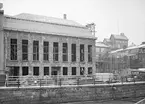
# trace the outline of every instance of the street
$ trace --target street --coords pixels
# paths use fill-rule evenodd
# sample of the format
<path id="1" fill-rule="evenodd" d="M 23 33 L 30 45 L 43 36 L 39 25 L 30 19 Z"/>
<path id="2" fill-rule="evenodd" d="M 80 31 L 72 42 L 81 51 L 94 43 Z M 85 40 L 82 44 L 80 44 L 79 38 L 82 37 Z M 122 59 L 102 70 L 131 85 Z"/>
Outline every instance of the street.
<path id="1" fill-rule="evenodd" d="M 83 102 L 79 102 L 65 103 L 60 103 L 63 104 L 134 104 L 134 102 L 124 101 L 114 100 L 116 101 L 110 100 L 112 101 L 89 101 Z"/>

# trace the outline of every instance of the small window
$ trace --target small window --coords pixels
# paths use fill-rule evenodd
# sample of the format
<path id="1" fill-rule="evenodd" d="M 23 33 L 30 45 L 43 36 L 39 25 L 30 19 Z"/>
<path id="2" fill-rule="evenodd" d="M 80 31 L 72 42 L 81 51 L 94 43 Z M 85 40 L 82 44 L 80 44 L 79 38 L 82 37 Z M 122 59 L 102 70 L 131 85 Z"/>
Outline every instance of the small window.
<path id="1" fill-rule="evenodd" d="M 80 67 L 80 75 L 84 75 L 85 73 L 85 68 L 84 67 Z"/>
<path id="2" fill-rule="evenodd" d="M 49 75 L 49 67 L 44 67 L 44 75 Z"/>
<path id="3" fill-rule="evenodd" d="M 22 74 L 23 76 L 28 75 L 28 67 L 22 67 Z"/>
<path id="4" fill-rule="evenodd" d="M 39 76 L 39 67 L 33 67 L 33 75 L 38 76 Z"/>
<path id="5" fill-rule="evenodd" d="M 63 67 L 63 75 L 68 75 L 68 68 L 67 67 Z"/>
<path id="6" fill-rule="evenodd" d="M 76 75 L 76 67 L 72 67 L 72 75 Z"/>
<path id="7" fill-rule="evenodd" d="M 92 67 L 88 67 L 88 73 L 89 75 L 92 74 Z"/>

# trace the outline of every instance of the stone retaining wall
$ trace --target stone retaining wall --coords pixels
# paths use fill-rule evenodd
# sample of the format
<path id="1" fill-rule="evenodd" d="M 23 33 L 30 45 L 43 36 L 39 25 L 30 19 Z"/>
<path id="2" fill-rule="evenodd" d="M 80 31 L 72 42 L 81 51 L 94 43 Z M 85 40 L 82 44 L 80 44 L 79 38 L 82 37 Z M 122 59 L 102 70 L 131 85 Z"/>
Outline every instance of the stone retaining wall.
<path id="1" fill-rule="evenodd" d="M 137 97 L 145 96 L 145 83 L 139 83 L 137 84 L 113 85 L 99 85 L 91 86 L 93 85 L 83 86 L 71 86 L 53 87 L 44 87 L 38 88 L 40 87 L 22 88 L 0 88 L 0 104 L 27 104 L 51 104 L 63 102 L 75 102 L 80 101 L 99 100 L 116 99 L 120 99 L 132 97 L 132 98 Z"/>

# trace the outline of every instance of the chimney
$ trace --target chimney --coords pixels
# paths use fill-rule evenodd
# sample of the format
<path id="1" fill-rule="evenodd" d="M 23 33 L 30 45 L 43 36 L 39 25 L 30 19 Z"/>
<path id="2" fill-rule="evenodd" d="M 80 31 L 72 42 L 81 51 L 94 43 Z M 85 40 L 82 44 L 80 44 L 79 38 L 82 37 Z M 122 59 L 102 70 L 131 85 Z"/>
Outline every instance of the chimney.
<path id="1" fill-rule="evenodd" d="M 65 14 L 63 14 L 63 19 L 67 20 L 65 19 L 67 19 L 67 15 Z"/>

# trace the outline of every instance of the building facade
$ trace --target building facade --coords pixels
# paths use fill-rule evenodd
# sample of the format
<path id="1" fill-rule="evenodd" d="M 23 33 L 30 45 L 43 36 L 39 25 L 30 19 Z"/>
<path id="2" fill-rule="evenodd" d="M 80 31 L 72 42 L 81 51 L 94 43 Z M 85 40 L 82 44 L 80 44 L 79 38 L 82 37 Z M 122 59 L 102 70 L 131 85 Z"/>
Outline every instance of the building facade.
<path id="1" fill-rule="evenodd" d="M 117 35 L 111 34 L 110 38 L 111 42 L 112 46 L 111 44 L 113 50 L 124 48 L 127 48 L 128 46 L 128 38 L 123 34 L 125 33 L 120 33 L 120 35 Z"/>
<path id="2" fill-rule="evenodd" d="M 14 16 L 6 16 L 1 9 L 0 20 L 0 30 L 1 28 L 0 34 L 1 50 L 0 54 L 1 74 L 5 74 L 7 71 L 9 76 L 24 76 L 29 75 L 42 77 L 46 75 L 48 76 L 55 75 L 92 75 L 95 71 L 95 43 L 96 37 L 91 34 L 90 30 L 84 26 L 81 25 L 73 21 L 64 19 L 52 18 L 36 15 L 24 13 Z"/>
<path id="3" fill-rule="evenodd" d="M 102 73 L 109 72 L 111 71 L 109 70 L 110 68 L 109 69 L 110 65 L 109 67 L 110 63 L 108 55 L 109 50 L 110 52 L 110 47 L 106 45 L 102 42 L 96 42 L 96 72 Z"/>

